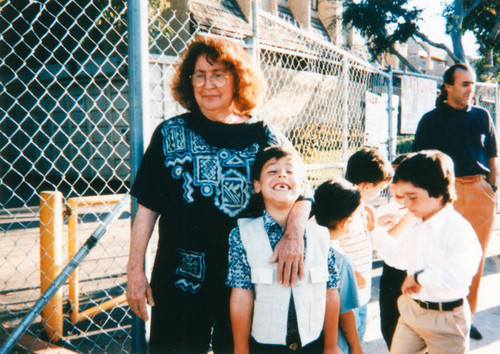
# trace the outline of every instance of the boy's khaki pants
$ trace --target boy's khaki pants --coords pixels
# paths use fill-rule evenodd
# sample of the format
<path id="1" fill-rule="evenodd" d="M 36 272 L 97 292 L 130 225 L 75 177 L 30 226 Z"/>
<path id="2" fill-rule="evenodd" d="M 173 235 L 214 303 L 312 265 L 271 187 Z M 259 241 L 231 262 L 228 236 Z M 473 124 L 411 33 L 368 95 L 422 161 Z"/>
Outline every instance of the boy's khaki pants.
<path id="1" fill-rule="evenodd" d="M 430 354 L 445 353 L 456 354 L 469 352 L 469 334 L 471 322 L 471 313 L 467 301 L 462 305 L 450 311 L 427 310 L 421 307 L 411 298 L 402 294 L 398 300 L 398 307 L 401 314 L 396 328 L 391 347 L 390 354 L 397 354 L 424 353 L 426 351 Z"/>
<path id="2" fill-rule="evenodd" d="M 456 211 L 460 213 L 472 226 L 477 236 L 482 248 L 483 253 L 479 267 L 476 274 L 473 279 L 469 289 L 468 300 L 472 313 L 476 313 L 478 291 L 481 279 L 487 247 L 490 240 L 495 219 L 496 207 L 495 193 L 486 180 L 484 175 L 474 175 L 476 176 L 457 177 L 455 185 L 457 193 L 457 199 L 453 205 Z"/>

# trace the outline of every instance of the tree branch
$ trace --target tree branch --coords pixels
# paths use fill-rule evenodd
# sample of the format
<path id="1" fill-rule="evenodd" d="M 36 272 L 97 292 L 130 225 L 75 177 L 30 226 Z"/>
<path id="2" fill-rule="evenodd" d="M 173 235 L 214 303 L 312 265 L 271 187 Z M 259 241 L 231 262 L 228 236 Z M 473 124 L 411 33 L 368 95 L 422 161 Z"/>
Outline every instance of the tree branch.
<path id="1" fill-rule="evenodd" d="M 483 74 L 486 73 L 492 73 L 498 70 L 500 70 L 500 64 L 497 64 L 497 65 L 489 67 L 484 68 L 484 70 Z"/>
<path id="2" fill-rule="evenodd" d="M 497 17 L 497 20 L 492 28 L 492 29 L 488 37 L 489 39 L 494 40 L 497 38 L 500 32 L 500 17 Z"/>
<path id="3" fill-rule="evenodd" d="M 485 0 L 477 0 L 465 11 L 464 12 L 464 18 L 468 16 L 480 3 L 484 1 Z"/>
<path id="4" fill-rule="evenodd" d="M 396 55 L 401 62 L 403 62 L 404 65 L 413 72 L 419 73 L 418 72 L 420 71 L 412 65 L 403 55 L 396 50 L 397 49 L 392 48 L 392 51 L 391 49 L 392 54 Z"/>
<path id="5" fill-rule="evenodd" d="M 455 63 L 458 63 L 462 61 L 453 53 L 453 51 L 444 44 L 435 42 L 431 40 L 424 34 L 419 31 L 418 31 L 414 34 L 423 41 L 434 47 L 445 50 Z"/>

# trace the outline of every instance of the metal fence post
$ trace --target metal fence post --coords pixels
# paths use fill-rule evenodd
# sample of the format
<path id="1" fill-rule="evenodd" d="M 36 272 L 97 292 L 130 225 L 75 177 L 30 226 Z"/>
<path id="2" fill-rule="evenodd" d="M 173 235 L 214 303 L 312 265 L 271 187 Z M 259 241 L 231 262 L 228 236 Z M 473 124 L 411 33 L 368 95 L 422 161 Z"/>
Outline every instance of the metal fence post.
<path id="1" fill-rule="evenodd" d="M 389 124 L 388 125 L 388 157 L 391 162 L 395 158 L 396 150 L 396 137 L 397 123 L 393 117 L 393 106 L 392 108 L 393 103 L 392 99 L 393 91 L 393 73 L 392 66 L 389 66 L 388 71 L 389 76 L 388 81 L 388 99 L 387 103 L 388 119 Z"/>
<path id="2" fill-rule="evenodd" d="M 348 155 L 349 120 L 349 111 L 348 107 L 349 97 L 349 63 L 346 56 L 343 56 L 342 61 L 342 87 L 343 91 L 342 108 L 343 106 L 342 115 L 342 161 L 347 161 Z"/>
<path id="3" fill-rule="evenodd" d="M 252 46 L 252 52 L 253 58 L 257 66 L 260 62 L 259 37 L 258 12 L 259 11 L 258 6 L 258 0 L 253 0 L 252 3 L 252 35 L 253 39 Z"/>
<path id="4" fill-rule="evenodd" d="M 147 93 L 149 89 L 148 78 L 148 53 L 147 28 L 148 24 L 147 11 L 148 2 L 139 0 L 129 0 L 128 16 L 129 34 L 128 53 L 129 51 L 129 91 L 130 113 L 131 141 L 131 186 L 140 164 L 144 151 L 144 121 L 149 117 L 148 102 L 148 97 Z M 146 327 L 144 322 L 134 314 L 132 322 L 132 353 L 143 353 L 147 352 L 146 332 Z M 132 197 L 131 204 L 132 223 L 138 208 L 136 200 Z"/>

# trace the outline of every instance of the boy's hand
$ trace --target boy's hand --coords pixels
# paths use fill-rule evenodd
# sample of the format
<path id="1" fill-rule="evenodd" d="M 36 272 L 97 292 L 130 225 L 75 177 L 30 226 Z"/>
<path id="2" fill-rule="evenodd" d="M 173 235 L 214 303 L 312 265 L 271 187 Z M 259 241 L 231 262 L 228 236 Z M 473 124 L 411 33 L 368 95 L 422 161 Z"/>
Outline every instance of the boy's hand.
<path id="1" fill-rule="evenodd" d="M 337 345 L 333 347 L 325 347 L 324 350 L 324 354 L 341 354 L 343 353 L 341 349 Z"/>
<path id="2" fill-rule="evenodd" d="M 368 205 L 365 205 L 365 220 L 368 231 L 371 231 L 376 227 L 377 223 L 377 219 L 376 214 L 374 208 Z"/>
<path id="3" fill-rule="evenodd" d="M 408 295 L 415 294 L 419 292 L 421 288 L 421 285 L 416 282 L 414 277 L 413 275 L 411 276 L 407 276 L 403 284 L 401 289 L 403 294 Z"/>
<path id="4" fill-rule="evenodd" d="M 355 271 L 355 275 L 358 287 L 358 288 L 362 289 L 366 287 L 366 281 L 365 279 L 359 272 Z"/>
<path id="5" fill-rule="evenodd" d="M 391 214 L 386 214 L 378 217 L 377 220 L 377 224 L 382 227 L 392 227 L 396 225 L 399 221 L 401 219 L 401 215 L 400 215 L 393 213 L 389 213 Z"/>
<path id="6" fill-rule="evenodd" d="M 353 354 L 363 354 L 363 350 L 361 346 L 357 347 L 351 347 L 350 349 L 350 353 Z"/>

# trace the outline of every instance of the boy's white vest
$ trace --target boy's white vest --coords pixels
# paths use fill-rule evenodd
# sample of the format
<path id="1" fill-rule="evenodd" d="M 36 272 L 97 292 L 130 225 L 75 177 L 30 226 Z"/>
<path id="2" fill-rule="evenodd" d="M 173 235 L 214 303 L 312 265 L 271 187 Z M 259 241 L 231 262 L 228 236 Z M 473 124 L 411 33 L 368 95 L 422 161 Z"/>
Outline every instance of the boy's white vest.
<path id="1" fill-rule="evenodd" d="M 295 307 L 300 338 L 303 346 L 315 340 L 320 336 L 323 326 L 326 307 L 326 283 L 328 279 L 328 256 L 330 241 L 328 230 L 310 221 L 306 227 L 307 238 L 306 253 L 304 264 L 305 274 L 304 278 L 298 281 L 293 288 L 286 288 L 277 282 L 277 263 L 271 264 L 269 262 L 273 252 L 264 224 L 262 217 L 255 219 L 239 219 L 238 224 L 241 237 L 251 269 L 251 279 L 255 289 L 255 296 L 252 327 L 252 336 L 258 342 L 264 344 L 277 344 L 286 345 L 287 325 L 288 315 L 291 293 L 293 293 Z"/>

